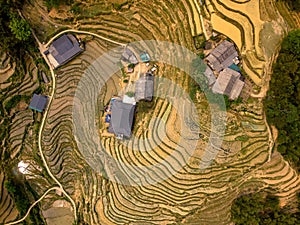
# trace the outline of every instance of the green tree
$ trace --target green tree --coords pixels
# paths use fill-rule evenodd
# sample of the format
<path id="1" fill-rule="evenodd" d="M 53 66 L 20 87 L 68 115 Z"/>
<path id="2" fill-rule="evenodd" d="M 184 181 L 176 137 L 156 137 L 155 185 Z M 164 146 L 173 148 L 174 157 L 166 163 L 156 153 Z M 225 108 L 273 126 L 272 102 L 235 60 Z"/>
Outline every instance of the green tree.
<path id="1" fill-rule="evenodd" d="M 130 91 L 129 91 L 125 94 L 129 97 L 134 97 L 135 93 Z"/>
<path id="2" fill-rule="evenodd" d="M 16 14 L 12 14 L 10 17 L 10 20 L 9 27 L 11 30 L 11 31 L 15 36 L 18 40 L 22 41 L 26 41 L 30 38 L 31 34 L 30 26 L 28 22 Z"/>
<path id="3" fill-rule="evenodd" d="M 278 130 L 278 140 L 277 138 L 278 151 L 300 171 L 300 116 L 299 118 L 300 110 L 300 28 L 299 30 L 291 31 L 284 39 L 282 43 L 280 52 L 275 64 L 273 66 L 273 71 L 272 78 L 270 82 L 270 88 L 264 101 L 264 105 L 267 117 L 269 123 L 275 125 Z"/>
<path id="4" fill-rule="evenodd" d="M 280 208 L 278 199 L 276 196 L 268 195 L 264 193 L 257 193 L 255 194 L 243 195 L 237 198 L 233 203 L 231 209 L 231 213 L 233 222 L 237 225 L 290 225 L 295 225 L 299 224 L 300 218 L 299 213 L 294 213 L 288 208 Z"/>

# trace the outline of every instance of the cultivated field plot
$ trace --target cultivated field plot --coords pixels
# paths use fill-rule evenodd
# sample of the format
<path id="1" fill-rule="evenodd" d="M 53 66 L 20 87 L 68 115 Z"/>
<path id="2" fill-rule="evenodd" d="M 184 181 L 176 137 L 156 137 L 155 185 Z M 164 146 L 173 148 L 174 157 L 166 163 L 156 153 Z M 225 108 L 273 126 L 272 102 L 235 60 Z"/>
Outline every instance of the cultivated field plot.
<path id="1" fill-rule="evenodd" d="M 16 219 L 19 213 L 18 212 L 14 205 L 14 203 L 4 186 L 4 174 L 2 173 L 0 173 L 0 183 L 1 187 L 0 202 L 0 223 L 2 223 L 14 220 Z"/>
<path id="2" fill-rule="evenodd" d="M 276 189 L 285 201 L 292 200 L 300 178 L 279 158 L 267 164 L 269 156 L 269 134 L 265 123 L 262 105 L 259 100 L 251 98 L 244 104 L 235 107 L 233 111 L 228 113 L 226 133 L 222 147 L 212 166 L 203 171 L 199 171 L 199 163 L 210 132 L 210 119 L 208 102 L 202 95 L 198 96 L 197 109 L 199 116 L 198 124 L 202 127 L 199 142 L 195 154 L 178 173 L 156 184 L 138 187 L 132 187 L 111 182 L 91 169 L 85 162 L 77 148 L 72 131 L 72 102 L 76 86 L 85 70 L 89 66 L 103 53 L 115 45 L 87 36 L 86 52 L 57 71 L 57 87 L 43 136 L 43 148 L 52 171 L 77 202 L 80 220 L 90 224 L 230 224 L 230 204 L 239 194 L 248 190 L 266 189 L 271 190 Z M 200 32 L 197 9 L 193 1 L 153 1 L 149 2 L 139 1 L 129 1 L 119 5 L 107 2 L 78 4 L 81 11 L 80 16 L 74 16 L 75 25 L 64 20 L 52 13 L 50 19 L 59 24 L 93 32 L 121 43 L 128 43 L 133 41 L 153 39 L 174 42 L 193 50 L 192 36 Z M 101 140 L 106 152 L 121 161 L 137 165 L 151 165 L 159 162 L 172 153 L 178 140 L 178 123 L 181 119 L 167 101 L 156 99 L 151 114 L 145 113 L 141 118 L 138 112 L 134 130 L 134 137 L 124 144 L 112 137 L 102 137 Z M 242 52 L 246 63 L 245 69 L 257 84 L 261 81 L 264 64 L 266 60 L 259 35 L 265 21 L 260 20 L 258 4 L 253 1 L 236 2 L 211 0 L 207 2 L 214 11 L 211 16 L 213 24 L 218 21 L 225 26 L 215 25 L 219 32 L 223 32 L 233 39 Z M 158 76 L 169 78 L 184 89 L 188 90 L 189 78 L 182 71 L 160 63 Z M 115 75 L 101 92 L 100 101 L 104 105 L 111 96 L 118 92 L 120 80 Z M 141 148 L 146 148 L 158 144 L 158 147 L 149 152 L 133 153 L 127 146 L 141 144 L 138 138 L 152 137 Z M 166 123 L 163 135 L 157 128 L 163 120 L 154 120 L 151 118 L 162 118 Z M 278 170 L 285 165 L 290 178 L 284 179 Z M 114 168 L 106 168 L 105 172 L 109 173 Z M 226 20 L 224 15 L 235 20 Z M 175 164 L 168 164 L 171 169 Z M 247 15 L 251 10 L 253 15 Z"/>
<path id="3" fill-rule="evenodd" d="M 139 111 L 136 116 L 132 140 L 121 142 L 112 137 L 99 136 L 105 152 L 120 161 L 137 166 L 154 165 L 160 162 L 177 151 L 179 156 L 168 163 L 167 169 L 174 170 L 184 151 L 186 143 L 174 150 L 180 138 L 192 137 L 198 141 L 194 154 L 178 172 L 157 183 L 141 186 L 122 185 L 108 180 L 104 175 L 114 172 L 114 166 L 109 164 L 103 166 L 102 174 L 96 172 L 88 165 L 78 148 L 74 135 L 72 115 L 74 95 L 78 84 L 88 67 L 103 54 L 118 45 L 89 35 L 80 35 L 86 44 L 86 50 L 74 60 L 56 70 L 56 89 L 43 132 L 42 139 L 42 147 L 50 169 L 76 203 L 79 223 L 92 225 L 105 224 L 130 224 L 134 225 L 175 224 L 222 224 L 226 225 L 231 223 L 230 212 L 231 203 L 243 192 L 265 190 L 279 195 L 282 206 L 295 200 L 295 193 L 299 188 L 300 177 L 276 152 L 271 155 L 269 143 L 271 136 L 264 117 L 262 100 L 250 97 L 244 104 L 236 105 L 227 113 L 226 130 L 223 142 L 217 156 L 210 167 L 204 170 L 198 168 L 211 131 L 211 121 L 210 108 L 205 95 L 198 93 L 195 104 L 198 115 L 198 120 L 189 111 L 184 118 L 179 117 L 178 112 L 168 101 L 155 97 L 150 113 Z M 74 1 L 73 5 L 48 12 L 40 1 L 33 1 L 24 7 L 26 18 L 34 10 L 40 13 L 42 18 L 33 17 L 28 19 L 42 41 L 48 41 L 51 35 L 66 27 L 93 32 L 111 40 L 126 44 L 135 41 L 152 39 L 176 43 L 194 51 L 193 36 L 203 33 L 196 0 L 156 0 L 146 1 L 104 0 L 102 1 Z M 262 40 L 267 37 L 276 44 L 282 34 L 281 21 L 273 21 L 270 15 L 277 14 L 273 10 L 262 18 L 259 1 L 252 0 L 234 1 L 207 0 L 205 7 L 214 30 L 226 35 L 234 41 L 242 53 L 243 65 L 245 70 L 255 83 L 259 84 L 264 78 L 262 72 L 273 54 L 272 49 L 266 49 Z M 39 197 L 54 184 L 45 171 L 38 155 L 37 146 L 37 134 L 40 117 L 25 107 L 23 103 L 15 107 L 9 112 L 12 116 L 7 138 L 9 145 L 1 149 L 1 158 L 9 148 L 9 157 L 31 161 L 34 165 L 33 176 L 28 177 L 31 186 Z M 6 54 L 1 55 L 0 81 L 1 88 L 5 93 L 1 98 L 2 102 L 8 101 L 5 96 L 32 94 L 39 85 L 39 68 L 29 56 L 26 62 L 24 74 L 18 86 L 11 86 L 15 65 Z M 60 211 L 57 201 L 67 201 L 61 194 L 51 193 L 41 203 L 41 207 L 55 224 L 71 224 L 71 214 L 68 203 Z M 158 62 L 158 72 L 155 76 L 168 78 L 188 93 L 190 81 L 189 75 L 180 70 Z M 114 75 L 99 92 L 98 100 L 100 105 L 98 112 L 100 117 L 104 106 L 113 95 L 118 93 L 122 76 L 121 72 Z M 18 212 L 3 186 L 3 177 L 0 173 L 0 204 L 5 206 L 0 213 L 0 223 L 18 218 Z M 180 134 L 181 125 L 183 121 L 191 126 L 201 127 L 197 137 Z M 134 152 L 130 146 L 137 146 L 139 150 L 151 149 L 151 151 Z M 48 94 L 51 84 L 42 88 Z M 270 26 L 279 28 L 274 31 Z M 169 91 L 176 92 L 171 86 Z M 124 177 L 128 176 L 124 170 Z M 57 218 L 52 218 L 57 213 Z"/>
<path id="4" fill-rule="evenodd" d="M 34 200 L 32 194 L 41 195 L 49 185 L 51 185 L 43 173 L 43 168 L 37 154 L 37 137 L 38 125 L 40 117 L 35 113 L 28 109 L 28 104 L 33 93 L 40 90 L 44 90 L 47 94 L 47 86 L 40 83 L 41 77 L 39 77 L 41 70 L 45 70 L 45 65 L 38 62 L 37 58 L 29 54 L 26 55 L 23 62 L 15 62 L 6 54 L 1 53 L 0 64 L 0 101 L 2 106 L 0 119 L 1 135 L 0 153 L 1 157 L 1 167 L 0 182 L 1 186 L 0 193 L 0 223 L 13 221 L 20 218 L 21 216 L 9 192 L 14 189 L 9 190 L 5 188 L 5 184 L 9 179 L 18 180 L 23 180 L 24 177 L 18 172 L 18 163 L 23 160 L 31 163 L 31 174 L 27 178 L 28 183 L 33 188 L 34 192 L 26 190 L 26 194 L 30 195 L 29 204 Z M 20 203 L 19 197 L 18 207 L 24 203 Z"/>

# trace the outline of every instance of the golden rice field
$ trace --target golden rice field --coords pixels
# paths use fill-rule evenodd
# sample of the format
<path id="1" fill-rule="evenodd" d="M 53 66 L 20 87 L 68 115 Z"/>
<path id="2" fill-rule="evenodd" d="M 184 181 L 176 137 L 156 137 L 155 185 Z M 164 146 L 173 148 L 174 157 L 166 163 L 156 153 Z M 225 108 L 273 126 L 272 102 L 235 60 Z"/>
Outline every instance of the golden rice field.
<path id="1" fill-rule="evenodd" d="M 211 166 L 203 170 L 198 169 L 211 131 L 211 110 L 204 95 L 199 93 L 195 106 L 199 118 L 194 117 L 193 112 L 188 109 L 184 118 L 180 117 L 178 111 L 165 99 L 155 98 L 150 113 L 137 112 L 133 138 L 126 142 L 121 142 L 112 137 L 101 136 L 102 151 L 120 161 L 139 166 L 155 165 L 174 153 L 178 156 L 167 164 L 166 168 L 172 171 L 181 160 L 189 142 L 188 138 L 197 136 L 197 145 L 194 153 L 180 170 L 160 182 L 148 185 L 134 186 L 119 184 L 108 179 L 103 174 L 112 172 L 115 168 L 110 164 L 104 165 L 102 175 L 90 167 L 78 148 L 72 124 L 72 115 L 74 95 L 78 84 L 88 68 L 93 71 L 97 69 L 93 64 L 101 55 L 117 46 L 111 43 L 94 37 L 81 35 L 86 42 L 86 51 L 64 66 L 55 71 L 57 80 L 55 93 L 43 133 L 42 140 L 43 151 L 52 172 L 77 204 L 79 224 L 130 224 L 134 225 L 177 224 L 231 224 L 230 208 L 232 203 L 241 193 L 263 190 L 279 195 L 282 206 L 295 200 L 295 193 L 299 188 L 299 176 L 275 150 L 270 157 L 269 141 L 270 135 L 265 121 L 262 100 L 251 97 L 245 102 L 232 108 L 227 113 L 226 129 L 223 143 Z M 202 33 L 200 15 L 198 2 L 191 0 L 165 0 L 135 1 L 113 1 L 122 6 L 118 7 L 109 1 L 76 1 L 81 12 L 77 15 L 66 8 L 68 20 L 57 16 L 57 12 L 48 13 L 40 1 L 33 1 L 24 8 L 24 15 L 33 9 L 45 14 L 43 20 L 29 19 L 36 30 L 41 25 L 44 31 L 36 34 L 46 42 L 52 34 L 68 27 L 89 31 L 118 42 L 125 43 L 151 39 L 176 43 L 194 51 L 193 36 Z M 262 36 L 261 32 L 269 21 L 270 17 L 261 18 L 259 1 L 207 0 L 205 5 L 206 19 L 210 20 L 214 29 L 232 39 L 241 51 L 244 69 L 257 85 L 265 78 L 263 72 L 269 59 L 261 42 Z M 18 160 L 28 160 L 34 162 L 36 168 L 29 180 L 32 187 L 39 196 L 55 184 L 44 171 L 37 152 L 37 134 L 35 125 L 40 119 L 29 110 L 20 106 L 14 113 L 7 137 L 9 145 L 4 151 L 10 151 L 10 156 Z M 4 53 L 0 73 L 0 87 L 13 97 L 16 92 L 20 94 L 33 92 L 40 84 L 38 73 L 40 69 L 30 57 L 26 61 L 26 70 L 19 87 L 9 86 L 16 66 Z M 186 73 L 169 65 L 158 63 L 159 67 L 157 77 L 168 78 L 179 86 L 170 87 L 170 92 L 175 93 L 179 87 L 188 92 L 190 79 Z M 19 216 L 12 200 L 3 187 L 3 177 L 0 173 L 1 192 L 0 197 L 0 205 L 6 206 L 0 209 L 0 223 L 15 220 Z M 104 106 L 113 94 L 117 94 L 120 89 L 121 73 L 116 73 L 99 92 L 98 99 L 100 106 Z M 46 211 L 57 206 L 57 200 L 66 200 L 63 196 L 52 194 L 41 202 L 41 208 Z M 151 151 L 135 151 L 129 146 L 138 146 L 139 150 L 151 148 Z M 197 134 L 191 132 L 193 126 L 202 127 Z M 176 149 L 180 137 L 184 140 L 183 145 Z M 46 94 L 51 90 L 50 85 L 44 87 Z M 69 215 L 71 211 L 66 211 L 63 216 Z M 99 127 L 104 126 L 99 118 Z M 125 178 L 128 171 L 122 171 Z M 181 129 L 187 132 L 182 136 Z M 63 210 L 69 207 L 68 203 Z"/>

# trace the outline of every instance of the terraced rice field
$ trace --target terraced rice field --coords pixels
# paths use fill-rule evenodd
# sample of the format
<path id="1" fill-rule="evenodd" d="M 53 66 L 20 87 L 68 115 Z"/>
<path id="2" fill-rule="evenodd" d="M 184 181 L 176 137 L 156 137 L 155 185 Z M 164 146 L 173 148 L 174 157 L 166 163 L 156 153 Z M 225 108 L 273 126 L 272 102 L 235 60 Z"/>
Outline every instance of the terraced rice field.
<path id="1" fill-rule="evenodd" d="M 0 197 L 0 223 L 16 220 L 20 217 L 19 213 L 15 206 L 14 201 L 8 193 L 4 186 L 5 178 L 9 177 L 4 173 L 8 172 L 14 176 L 14 179 L 19 179 L 21 175 L 18 171 L 18 163 L 22 160 L 30 162 L 31 166 L 32 174 L 26 177 L 37 195 L 43 192 L 49 185 L 49 183 L 43 174 L 36 148 L 37 131 L 39 116 L 28 109 L 28 103 L 34 91 L 41 85 L 47 92 L 47 87 L 42 85 L 38 76 L 40 68 L 45 68 L 42 64 L 38 65 L 34 59 L 29 53 L 24 58 L 23 65 L 19 62 L 15 62 L 5 54 L 1 54 L 0 73 L 0 89 L 1 107 L 0 126 L 6 130 L 1 130 L 1 145 L 0 149 L 1 167 L 0 184 L 1 182 Z M 18 95 L 23 97 L 15 103 L 11 103 Z"/>
<path id="2" fill-rule="evenodd" d="M 14 220 L 18 217 L 18 212 L 14 205 L 14 203 L 4 186 L 4 175 L 2 172 L 0 175 L 0 183 L 1 187 L 0 198 L 0 223 L 2 223 Z"/>
<path id="3" fill-rule="evenodd" d="M 276 4 L 277 8 L 280 13 L 284 18 L 286 22 L 288 27 L 292 29 L 296 29 L 299 28 L 300 24 L 300 16 L 299 12 L 292 11 L 287 3 L 288 2 L 282 1 L 277 1 L 273 4 Z"/>
<path id="4" fill-rule="evenodd" d="M 212 165 L 200 171 L 199 167 L 211 132 L 211 110 L 205 96 L 199 94 L 195 104 L 199 119 L 188 109 L 185 118 L 179 117 L 178 111 L 165 99 L 154 98 L 154 106 L 150 114 L 137 112 L 133 138 L 126 142 L 117 141 L 114 137 L 101 137 L 101 142 L 105 148 L 105 152 L 120 161 L 139 166 L 154 165 L 163 161 L 166 157 L 176 153 L 178 157 L 173 158 L 167 165 L 165 172 L 174 170 L 179 163 L 186 149 L 187 139 L 191 137 L 198 142 L 195 152 L 176 173 L 157 183 L 139 186 L 124 185 L 108 180 L 107 175 L 114 172 L 114 166 L 107 164 L 103 166 L 102 174 L 95 172 L 87 163 L 78 148 L 73 132 L 72 113 L 74 96 L 77 85 L 87 69 L 100 55 L 117 46 L 106 41 L 82 35 L 86 43 L 86 51 L 71 62 L 55 71 L 57 80 L 54 98 L 50 108 L 42 138 L 43 151 L 52 172 L 76 202 L 78 212 L 79 224 L 182 224 L 230 224 L 230 211 L 231 203 L 239 194 L 250 191 L 267 190 L 279 195 L 283 204 L 293 201 L 295 191 L 299 189 L 299 176 L 275 151 L 269 163 L 269 134 L 265 123 L 262 102 L 258 99 L 250 99 L 246 103 L 236 106 L 227 113 L 227 125 L 223 143 Z M 63 27 L 67 26 L 89 31 L 122 43 L 151 39 L 169 41 L 193 50 L 193 35 L 203 32 L 199 26 L 199 14 L 195 1 L 153 0 L 149 2 L 141 1 L 130 1 L 119 9 L 115 9 L 109 1 L 91 2 L 80 5 L 82 13 L 69 20 L 63 20 L 52 14 L 48 19 Z M 252 1 L 225 1 L 211 0 L 205 2 L 214 26 L 214 21 L 229 25 L 242 38 L 231 37 L 229 31 L 219 26 L 220 32 L 227 33 L 236 43 L 245 57 L 245 70 L 249 69 L 257 78 L 252 78 L 257 82 L 266 60 L 262 49 L 259 43 L 262 20 L 247 15 L 248 6 L 258 15 L 257 4 Z M 32 187 L 39 196 L 54 183 L 45 172 L 37 153 L 37 130 L 40 117 L 25 107 L 23 110 L 10 111 L 14 115 L 8 134 L 10 157 L 30 161 L 36 168 L 33 172 L 34 176 L 28 176 Z M 12 96 L 16 93 L 23 94 L 31 93 L 40 85 L 37 76 L 38 68 L 32 60 L 28 58 L 25 74 L 20 85 L 4 89 L 6 96 Z M 183 71 L 158 62 L 159 68 L 157 76 L 170 79 L 187 92 L 190 78 Z M 119 93 L 121 73 L 116 73 L 99 92 L 99 119 L 102 114 L 103 107 L 113 95 Z M 2 185 L 0 204 L 7 205 L 6 209 L 0 212 L 0 219 L 8 221 L 17 218 L 18 214 Z M 6 56 L 2 56 L 4 76 L 0 80 L 1 85 L 10 85 L 9 76 L 14 76 L 8 72 L 15 66 Z M 56 207 L 55 201 L 64 197 L 52 194 L 42 201 L 41 207 L 45 210 Z M 201 127 L 199 132 L 191 134 L 191 126 Z M 185 140 L 178 150 L 175 149 L 181 137 Z M 234 9 L 238 4 L 244 5 L 239 12 Z M 46 94 L 50 91 L 49 86 L 44 86 Z M 133 151 L 132 146 L 137 146 L 140 151 Z M 96 123 L 102 128 L 101 119 Z M 247 33 L 245 27 L 249 27 L 251 33 Z M 180 133 L 187 126 L 185 134 Z M 227 17 L 236 18 L 234 22 Z M 39 11 L 44 9 L 37 5 Z M 170 92 L 176 92 L 171 87 Z"/>
<path id="5" fill-rule="evenodd" d="M 224 34 L 233 40 L 241 53 L 243 61 L 243 68 L 255 84 L 261 85 L 266 76 L 265 69 L 267 69 L 268 62 L 279 44 L 279 40 L 286 29 L 286 25 L 279 13 L 273 5 L 268 4 L 268 1 L 257 1 L 253 0 L 247 1 L 236 1 L 228 0 L 224 1 L 214 0 L 205 1 L 205 6 L 209 15 L 206 16 L 211 20 L 213 29 Z M 268 43 L 273 46 L 273 51 L 266 51 L 263 47 L 267 44 L 264 42 L 267 37 Z M 275 23 L 277 28 L 273 30 L 267 28 L 266 24 L 270 23 L 271 20 L 274 25 Z M 266 5 L 269 8 L 266 10 Z"/>
<path id="6" fill-rule="evenodd" d="M 269 135 L 264 120 L 262 105 L 257 99 L 252 99 L 252 103 L 237 106 L 233 111 L 228 112 L 226 133 L 222 147 L 210 168 L 199 171 L 199 164 L 209 137 L 210 123 L 209 107 L 206 99 L 201 94 L 196 105 L 199 116 L 198 124 L 201 128 L 199 141 L 195 153 L 184 166 L 174 175 L 156 184 L 134 187 L 111 182 L 88 166 L 78 149 L 72 131 L 72 103 L 76 86 L 85 70 L 89 66 L 102 54 L 115 46 L 107 42 L 95 38 L 87 42 L 85 52 L 67 65 L 57 71 L 57 88 L 43 135 L 43 149 L 52 171 L 76 201 L 78 208 L 80 221 L 90 224 L 230 224 L 230 203 L 242 192 L 261 189 L 280 190 L 280 195 L 288 201 L 291 199 L 299 181 L 298 175 L 285 163 L 275 155 L 268 164 L 269 149 L 268 143 Z M 78 28 L 90 31 L 122 43 L 148 39 L 163 40 L 178 43 L 192 50 L 192 35 L 201 32 L 199 28 L 198 14 L 192 1 L 180 1 L 170 0 L 164 1 L 154 0 L 150 2 L 138 1 L 124 6 L 119 10 L 111 10 L 109 3 L 94 3 L 86 6 L 86 14 L 75 19 Z M 181 120 L 176 111 L 168 102 L 162 99 L 154 99 L 155 106 L 151 114 L 136 122 L 134 129 L 134 136 L 129 142 L 123 143 L 112 137 L 101 137 L 101 141 L 107 153 L 121 161 L 137 165 L 152 165 L 160 162 L 168 155 L 174 152 L 174 147 L 178 141 Z M 212 0 L 206 2 L 213 22 L 231 23 L 224 19 L 224 15 L 235 18 L 235 22 L 230 25 L 241 38 L 231 37 L 249 61 L 249 68 L 260 80 L 264 60 L 258 37 L 262 22 L 254 16 L 258 14 L 257 4 L 252 1 L 241 2 L 244 6 L 240 8 L 242 12 L 233 11 L 237 3 Z M 169 78 L 185 90 L 187 90 L 189 81 L 186 74 L 177 69 L 160 63 L 158 76 Z M 101 91 L 99 97 L 100 105 L 105 105 L 112 95 L 118 93 L 121 74 L 116 74 Z M 151 151 L 133 152 L 129 146 L 139 146 L 139 149 L 146 149 L 158 145 Z M 247 6 L 256 11 L 255 15 L 247 16 Z M 71 25 L 57 18 L 51 18 L 63 25 Z M 139 140 L 147 137 L 152 137 L 145 143 Z M 162 134 L 156 127 L 164 127 Z M 170 169 L 176 164 L 169 164 Z M 103 167 L 108 172 L 112 169 Z M 157 117 L 164 120 L 153 119 Z M 285 167 L 284 171 L 278 169 Z M 244 27 L 249 27 L 249 32 Z M 162 121 L 167 122 L 163 126 Z"/>

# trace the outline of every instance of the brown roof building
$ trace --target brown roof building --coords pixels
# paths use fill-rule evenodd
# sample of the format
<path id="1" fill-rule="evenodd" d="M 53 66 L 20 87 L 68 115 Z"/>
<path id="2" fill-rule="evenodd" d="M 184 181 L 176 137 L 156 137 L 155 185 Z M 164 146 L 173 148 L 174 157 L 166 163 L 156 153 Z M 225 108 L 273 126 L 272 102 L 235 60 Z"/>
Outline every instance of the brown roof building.
<path id="1" fill-rule="evenodd" d="M 220 73 L 215 83 L 212 88 L 212 92 L 222 94 L 228 95 L 229 99 L 234 100 L 238 98 L 244 86 L 244 82 L 240 79 L 242 78 L 240 73 L 229 68 L 227 68 L 220 72 Z"/>
<path id="2" fill-rule="evenodd" d="M 219 72 L 223 69 L 228 67 L 234 63 L 234 61 L 233 63 L 234 58 L 238 56 L 238 53 L 235 48 L 233 43 L 230 42 L 226 40 L 225 40 L 215 48 L 206 58 L 206 60 L 209 66 L 214 70 L 218 72 Z"/>

